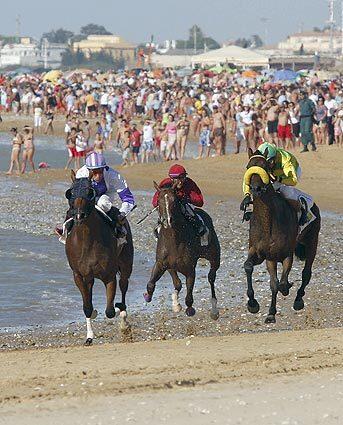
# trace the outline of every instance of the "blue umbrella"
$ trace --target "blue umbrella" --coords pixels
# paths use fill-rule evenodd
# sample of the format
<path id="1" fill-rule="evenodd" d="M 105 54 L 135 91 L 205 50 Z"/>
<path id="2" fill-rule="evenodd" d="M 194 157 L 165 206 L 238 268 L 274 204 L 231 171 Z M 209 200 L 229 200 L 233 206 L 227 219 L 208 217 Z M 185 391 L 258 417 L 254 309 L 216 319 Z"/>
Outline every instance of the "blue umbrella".
<path id="1" fill-rule="evenodd" d="M 295 72 L 295 71 L 288 69 L 283 69 L 275 72 L 273 79 L 274 82 L 281 81 L 291 81 L 296 80 L 297 76 L 298 78 L 298 73 Z"/>

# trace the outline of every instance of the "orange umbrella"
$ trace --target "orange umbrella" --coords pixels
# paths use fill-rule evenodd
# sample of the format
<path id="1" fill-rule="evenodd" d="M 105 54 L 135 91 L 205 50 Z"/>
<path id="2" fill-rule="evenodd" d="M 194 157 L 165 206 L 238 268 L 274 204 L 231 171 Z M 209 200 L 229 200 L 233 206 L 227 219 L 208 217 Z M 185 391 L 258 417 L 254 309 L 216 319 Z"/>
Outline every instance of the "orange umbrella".
<path id="1" fill-rule="evenodd" d="M 249 78 L 256 78 L 258 76 L 257 72 L 256 72 L 252 70 L 247 70 L 242 73 L 242 77 Z"/>

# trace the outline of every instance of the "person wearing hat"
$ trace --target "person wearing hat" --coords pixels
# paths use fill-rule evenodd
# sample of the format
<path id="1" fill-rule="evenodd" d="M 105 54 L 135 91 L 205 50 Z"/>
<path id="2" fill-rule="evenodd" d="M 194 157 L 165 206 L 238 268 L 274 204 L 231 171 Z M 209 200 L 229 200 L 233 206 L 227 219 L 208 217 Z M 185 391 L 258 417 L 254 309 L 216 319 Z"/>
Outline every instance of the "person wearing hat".
<path id="1" fill-rule="evenodd" d="M 202 221 L 194 211 L 194 207 L 202 208 L 204 201 L 203 196 L 200 189 L 194 181 L 190 178 L 187 175 L 186 169 L 181 165 L 175 164 L 169 168 L 169 176 L 163 180 L 159 185 L 161 189 L 172 186 L 176 181 L 176 193 L 178 197 L 183 203 L 185 207 L 185 217 L 194 225 L 200 237 L 206 233 L 206 228 Z M 153 197 L 152 204 L 154 208 L 158 206 L 158 201 L 159 193 L 157 190 Z M 156 235 L 158 235 L 158 231 Z"/>
<path id="2" fill-rule="evenodd" d="M 273 144 L 266 142 L 259 146 L 258 151 L 259 154 L 264 156 L 268 162 L 271 179 L 274 189 L 280 193 L 291 203 L 296 200 L 296 209 L 300 210 L 299 225 L 302 226 L 306 224 L 312 217 L 310 210 L 314 203 L 313 198 L 309 195 L 295 188 L 301 176 L 301 168 L 295 156 L 282 148 L 278 148 Z M 243 182 L 243 188 L 244 198 L 239 209 L 245 211 L 247 206 L 252 203 L 250 188 Z M 250 215 L 244 218 L 248 221 L 250 219 Z"/>
<path id="3" fill-rule="evenodd" d="M 127 184 L 126 180 L 115 170 L 106 165 L 105 158 L 101 153 L 92 152 L 87 155 L 85 165 L 77 171 L 76 178 L 89 178 L 91 175 L 92 186 L 96 193 L 96 203 L 113 221 L 115 227 L 117 230 L 118 223 L 121 228 L 121 223 L 134 207 L 135 203 L 134 197 Z M 119 209 L 113 206 L 113 204 L 118 195 L 121 202 L 121 206 Z M 62 230 L 56 227 L 55 231 L 60 237 L 62 234 Z M 69 228 L 67 228 L 68 234 L 71 230 L 72 226 L 72 222 L 68 222 Z M 68 212 L 66 220 L 70 218 L 69 210 Z"/>

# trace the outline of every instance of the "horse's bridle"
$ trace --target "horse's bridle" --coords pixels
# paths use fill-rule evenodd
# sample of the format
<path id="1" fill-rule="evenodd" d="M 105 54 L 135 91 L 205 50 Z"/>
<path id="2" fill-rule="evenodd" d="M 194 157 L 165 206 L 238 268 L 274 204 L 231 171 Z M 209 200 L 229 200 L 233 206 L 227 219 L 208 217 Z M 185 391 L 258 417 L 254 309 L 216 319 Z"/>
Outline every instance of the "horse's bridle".
<path id="1" fill-rule="evenodd" d="M 80 224 L 84 220 L 89 217 L 95 207 L 96 193 L 95 189 L 93 187 L 89 187 L 85 188 L 86 187 L 77 188 L 77 191 L 73 193 L 73 185 L 66 193 L 66 197 L 69 201 L 70 205 L 69 214 L 71 218 L 73 218 L 76 224 Z M 86 208 L 74 207 L 74 203 L 76 199 L 81 199 L 79 198 L 87 200 Z M 89 191 L 90 190 L 92 191 L 92 195 L 93 196 L 89 197 L 89 193 L 85 194 L 85 190 Z"/>
<path id="2" fill-rule="evenodd" d="M 171 227 L 171 216 L 169 210 L 169 204 L 168 195 L 166 192 L 164 195 L 166 214 L 166 216 L 164 216 L 160 213 L 160 209 L 158 209 L 159 213 L 159 223 L 165 228 Z M 182 213 L 182 210 L 184 207 L 182 203 L 178 197 L 176 196 L 175 202 L 179 204 Z"/>

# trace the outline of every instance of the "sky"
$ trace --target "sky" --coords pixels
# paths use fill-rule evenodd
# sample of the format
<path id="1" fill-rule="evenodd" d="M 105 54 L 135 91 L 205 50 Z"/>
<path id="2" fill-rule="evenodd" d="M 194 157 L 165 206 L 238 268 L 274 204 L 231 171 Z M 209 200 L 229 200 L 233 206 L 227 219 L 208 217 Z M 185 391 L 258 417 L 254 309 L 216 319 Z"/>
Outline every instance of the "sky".
<path id="1" fill-rule="evenodd" d="M 1 11 L 2 19 L 0 33 L 6 35 L 16 35 L 16 17 L 20 14 L 21 28 L 21 35 L 27 35 L 39 38 L 43 32 L 62 27 L 77 32 L 82 25 L 93 23 L 103 25 L 110 31 L 134 43 L 149 41 L 152 34 L 157 41 L 188 38 L 188 29 L 194 24 L 198 24 L 207 36 L 212 37 L 221 42 L 258 33 L 269 44 L 277 43 L 288 35 L 301 29 L 311 29 L 315 26 L 323 27 L 328 18 L 328 0 L 137 0 L 58 0 L 54 2 L 46 0 L 0 0 L 2 4 Z M 340 14 L 337 0 L 336 17 L 339 25 Z"/>

